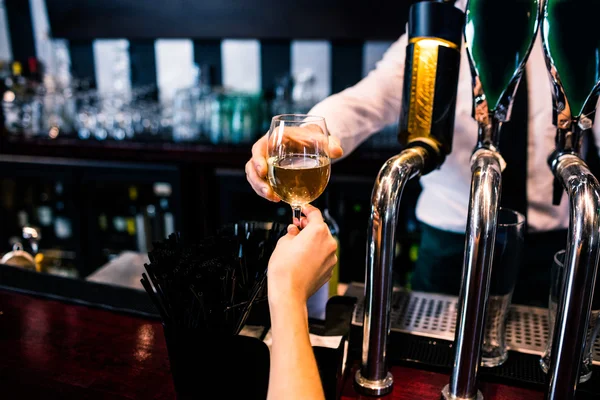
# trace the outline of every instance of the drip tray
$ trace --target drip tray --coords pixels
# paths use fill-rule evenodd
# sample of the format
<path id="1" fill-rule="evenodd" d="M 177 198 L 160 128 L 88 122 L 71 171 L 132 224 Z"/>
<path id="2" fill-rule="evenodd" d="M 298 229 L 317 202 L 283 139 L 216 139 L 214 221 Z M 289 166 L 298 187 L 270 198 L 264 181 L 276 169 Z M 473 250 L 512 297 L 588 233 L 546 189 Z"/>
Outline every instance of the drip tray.
<path id="1" fill-rule="evenodd" d="M 398 288 L 393 291 L 392 304 L 391 330 L 425 337 L 453 341 L 455 336 L 455 330 L 458 302 L 458 298 L 454 296 L 417 292 L 409 292 Z M 548 310 L 544 308 L 511 305 L 509 313 L 506 335 L 507 345 L 510 350 L 522 353 L 537 355 L 543 354 L 548 336 Z M 356 326 L 362 326 L 364 311 L 363 307 L 364 291 L 364 284 L 351 283 L 344 295 L 358 298 L 357 306 L 353 315 L 352 324 Z M 597 340 L 594 346 L 594 365 L 600 365 L 600 340 Z"/>

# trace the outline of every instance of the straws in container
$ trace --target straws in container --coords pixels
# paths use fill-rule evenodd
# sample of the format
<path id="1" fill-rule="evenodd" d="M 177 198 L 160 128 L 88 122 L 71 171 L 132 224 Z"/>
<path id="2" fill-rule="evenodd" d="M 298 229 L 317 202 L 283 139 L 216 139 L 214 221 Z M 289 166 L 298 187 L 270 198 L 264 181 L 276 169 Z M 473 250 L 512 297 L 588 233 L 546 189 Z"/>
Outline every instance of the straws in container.
<path id="1" fill-rule="evenodd" d="M 141 282 L 158 310 L 162 318 L 173 376 L 178 398 L 192 398 L 204 394 L 204 385 L 222 387 L 222 395 L 234 396 L 237 389 L 246 396 L 256 393 L 255 398 L 264 398 L 267 389 L 269 355 L 267 347 L 258 339 L 242 337 L 238 335 L 258 304 L 266 300 L 266 275 L 268 262 L 278 240 L 286 231 L 287 225 L 255 222 L 240 222 L 225 227 L 214 235 L 194 244 L 186 244 L 178 234 L 173 234 L 163 242 L 157 243 L 149 254 L 150 263 L 145 266 L 147 271 L 142 277 Z M 269 324 L 268 314 L 260 323 Z M 197 365 L 191 370 L 189 365 Z"/>

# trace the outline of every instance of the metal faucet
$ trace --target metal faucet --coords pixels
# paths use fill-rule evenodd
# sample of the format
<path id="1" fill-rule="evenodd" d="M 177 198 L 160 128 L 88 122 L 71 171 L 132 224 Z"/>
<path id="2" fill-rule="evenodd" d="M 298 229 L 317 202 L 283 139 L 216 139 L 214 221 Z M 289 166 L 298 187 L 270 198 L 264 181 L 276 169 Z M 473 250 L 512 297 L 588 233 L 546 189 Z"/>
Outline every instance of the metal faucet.
<path id="1" fill-rule="evenodd" d="M 498 149 L 502 123 L 509 121 L 515 94 L 537 31 L 540 12 L 538 0 L 508 0 L 501 2 L 494 0 L 470 0 L 467 5 L 465 35 L 473 79 L 473 116 L 478 123 L 478 140 L 471 159 L 472 176 L 468 217 L 466 228 L 466 240 L 462 279 L 455 332 L 455 360 L 450 382 L 441 392 L 445 400 L 465 400 L 484 399 L 477 387 L 477 374 L 480 363 L 486 311 L 490 282 L 503 170 L 505 163 Z M 507 11 L 512 14 L 512 30 L 508 30 L 502 17 Z"/>
<path id="2" fill-rule="evenodd" d="M 408 180 L 427 173 L 439 167 L 451 150 L 463 28 L 464 14 L 448 2 L 423 1 L 410 6 L 408 31 L 409 43 L 407 47 L 399 138 L 405 149 L 398 155 L 388 160 L 380 170 L 373 189 L 370 221 L 368 232 L 364 307 L 362 368 L 356 372 L 355 383 L 362 394 L 379 396 L 392 391 L 393 377 L 388 371 L 386 354 L 389 334 L 392 290 L 392 270 L 397 214 L 403 189 Z"/>
<path id="3" fill-rule="evenodd" d="M 600 86 L 600 81 L 597 75 L 598 63 L 596 55 L 600 49 L 600 32 L 590 27 L 586 32 L 581 32 L 581 26 L 588 26 L 585 22 L 570 17 L 583 14 L 596 15 L 600 10 L 599 5 L 592 1 L 587 5 L 596 9 L 582 9 L 581 2 L 544 0 L 544 18 L 542 25 L 544 52 L 552 86 L 554 113 L 553 122 L 557 129 L 555 150 L 549 158 L 550 167 L 555 177 L 553 203 L 559 205 L 564 189 L 567 193 L 570 201 L 570 220 L 565 259 L 564 284 L 559 300 L 549 370 L 549 383 L 546 398 L 550 400 L 567 400 L 575 398 L 592 304 L 594 285 L 598 267 L 600 240 L 600 222 L 598 216 L 600 208 L 600 185 L 579 155 L 586 135 L 592 141 L 591 130 L 593 125 Z M 573 46 L 577 46 L 577 52 L 573 54 Z M 577 37 L 577 45 L 571 41 Z M 591 65 L 595 66 L 591 71 L 587 68 Z"/>

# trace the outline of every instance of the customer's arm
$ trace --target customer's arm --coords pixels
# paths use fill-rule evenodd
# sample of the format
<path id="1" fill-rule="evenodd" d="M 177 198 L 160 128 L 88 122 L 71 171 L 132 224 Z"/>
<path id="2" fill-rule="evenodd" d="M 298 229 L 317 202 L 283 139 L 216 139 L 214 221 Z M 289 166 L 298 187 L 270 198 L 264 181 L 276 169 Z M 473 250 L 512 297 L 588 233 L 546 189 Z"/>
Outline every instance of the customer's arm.
<path id="1" fill-rule="evenodd" d="M 301 221 L 302 231 L 292 224 L 288 228 L 288 234 L 280 240 L 269 262 L 268 277 L 268 293 L 271 316 L 272 334 L 271 363 L 268 396 L 268 400 L 325 399 L 317 367 L 309 337 L 306 300 L 330 279 L 333 267 L 337 263 L 336 250 L 337 245 L 323 219 L 319 210 L 309 205 L 303 208 L 303 213 L 307 216 Z"/>

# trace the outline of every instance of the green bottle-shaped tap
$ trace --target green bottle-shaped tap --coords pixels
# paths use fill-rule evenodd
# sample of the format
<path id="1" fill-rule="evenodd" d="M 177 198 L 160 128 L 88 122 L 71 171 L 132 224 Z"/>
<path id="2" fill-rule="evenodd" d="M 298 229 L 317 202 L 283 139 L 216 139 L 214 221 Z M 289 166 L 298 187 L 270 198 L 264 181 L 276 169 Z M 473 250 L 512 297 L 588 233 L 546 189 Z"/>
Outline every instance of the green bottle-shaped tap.
<path id="1" fill-rule="evenodd" d="M 475 116 L 481 123 L 481 118 L 487 118 L 487 113 L 493 113 L 501 122 L 509 120 L 511 104 L 526 60 L 531 49 L 537 30 L 540 15 L 539 0 L 470 0 L 467 5 L 466 16 L 465 37 L 470 61 L 474 78 Z"/>
<path id="2" fill-rule="evenodd" d="M 578 130 L 585 130 L 591 127 L 598 97 L 598 86 L 600 78 L 600 29 L 599 25 L 600 11 L 600 0 L 546 0 L 544 6 L 544 13 L 542 25 L 542 32 L 544 43 L 544 50 L 552 84 L 555 113 L 555 123 L 559 129 Z"/>

